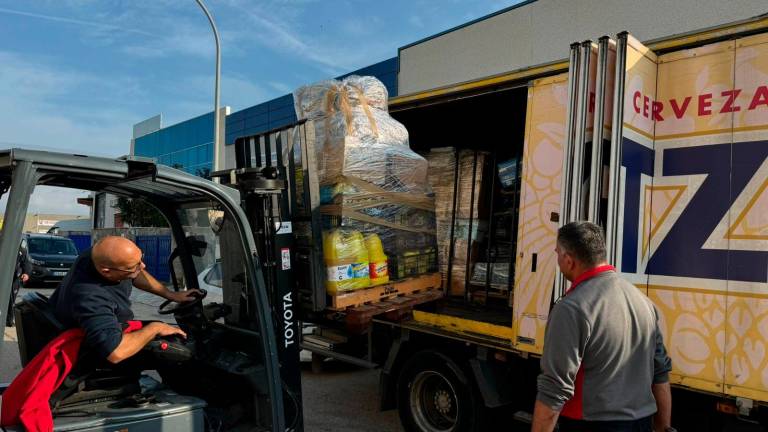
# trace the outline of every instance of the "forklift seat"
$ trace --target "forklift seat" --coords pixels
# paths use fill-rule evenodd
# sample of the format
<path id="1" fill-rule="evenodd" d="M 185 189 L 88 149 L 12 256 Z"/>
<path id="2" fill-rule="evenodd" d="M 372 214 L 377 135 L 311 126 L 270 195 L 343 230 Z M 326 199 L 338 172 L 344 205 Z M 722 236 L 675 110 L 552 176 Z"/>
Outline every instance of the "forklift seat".
<path id="1" fill-rule="evenodd" d="M 37 292 L 32 292 L 25 295 L 20 303 L 16 304 L 14 308 L 20 357 L 22 366 L 26 366 L 48 343 L 66 329 L 56 318 L 47 297 Z"/>
<path id="2" fill-rule="evenodd" d="M 139 381 L 141 371 L 112 370 L 105 362 L 96 362 L 87 350 L 81 350 L 77 363 L 61 385 L 51 397 L 51 405 L 54 410 L 67 405 L 130 395 L 140 392 Z M 25 295 L 22 301 L 14 306 L 21 366 L 25 366 L 51 341 L 66 329 L 55 317 L 47 296 L 34 292 Z"/>

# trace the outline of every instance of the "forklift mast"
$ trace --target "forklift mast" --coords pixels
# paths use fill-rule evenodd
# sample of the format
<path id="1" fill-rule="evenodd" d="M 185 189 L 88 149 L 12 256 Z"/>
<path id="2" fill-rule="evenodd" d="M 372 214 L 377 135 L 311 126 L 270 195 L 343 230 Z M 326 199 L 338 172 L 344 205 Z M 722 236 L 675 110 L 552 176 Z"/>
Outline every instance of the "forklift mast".
<path id="1" fill-rule="evenodd" d="M 276 336 L 281 376 L 284 386 L 284 398 L 294 402 L 284 404 L 286 425 L 294 425 L 293 431 L 303 431 L 300 355 L 300 329 L 298 323 L 298 293 L 293 270 L 293 234 L 289 199 L 288 188 L 289 162 L 283 159 L 284 149 L 289 150 L 291 143 L 282 129 L 257 136 L 238 138 L 235 143 L 236 168 L 214 172 L 211 176 L 219 179 L 221 184 L 228 185 L 239 190 L 241 195 L 241 203 L 249 222 L 261 261 L 265 284 L 269 297 Z"/>

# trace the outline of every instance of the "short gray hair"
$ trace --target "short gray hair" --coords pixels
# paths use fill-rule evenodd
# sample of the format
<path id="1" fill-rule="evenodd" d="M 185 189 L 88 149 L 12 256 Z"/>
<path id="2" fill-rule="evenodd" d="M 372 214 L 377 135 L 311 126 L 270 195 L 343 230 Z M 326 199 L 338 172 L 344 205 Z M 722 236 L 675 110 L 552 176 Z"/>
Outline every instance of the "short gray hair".
<path id="1" fill-rule="evenodd" d="M 585 221 L 575 221 L 562 226 L 558 231 L 557 241 L 561 248 L 563 249 L 573 257 L 587 266 L 594 266 L 606 260 L 606 249 L 603 229 L 599 226 L 593 223 Z"/>

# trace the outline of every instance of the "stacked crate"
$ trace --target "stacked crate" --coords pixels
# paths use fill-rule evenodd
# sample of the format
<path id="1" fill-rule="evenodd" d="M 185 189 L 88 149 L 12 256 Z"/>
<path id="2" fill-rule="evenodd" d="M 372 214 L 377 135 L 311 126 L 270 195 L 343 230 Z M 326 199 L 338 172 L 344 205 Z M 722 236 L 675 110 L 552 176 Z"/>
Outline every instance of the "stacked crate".
<path id="1" fill-rule="evenodd" d="M 453 147 L 432 149 L 426 156 L 429 163 L 428 178 L 435 196 L 438 260 L 444 288 L 453 296 L 464 295 L 468 268 L 472 271 L 478 255 L 478 246 L 487 229 L 487 213 L 484 196 L 487 185 L 488 153 L 465 150 L 456 151 Z M 458 157 L 458 167 L 455 165 Z"/>

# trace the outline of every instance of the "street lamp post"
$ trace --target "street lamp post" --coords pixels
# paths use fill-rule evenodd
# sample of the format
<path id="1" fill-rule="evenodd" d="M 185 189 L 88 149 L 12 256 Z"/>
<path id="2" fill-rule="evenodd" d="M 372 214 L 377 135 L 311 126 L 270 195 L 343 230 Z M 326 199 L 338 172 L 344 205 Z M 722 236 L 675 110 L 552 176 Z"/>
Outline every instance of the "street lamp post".
<path id="1" fill-rule="evenodd" d="M 202 0 L 196 0 L 196 1 L 205 14 L 209 21 L 214 34 L 216 49 L 215 81 L 214 100 L 214 148 L 213 171 L 221 170 L 220 161 L 220 142 L 219 138 L 220 128 L 219 114 L 220 98 L 220 39 L 216 25 L 212 16 L 204 4 Z"/>

